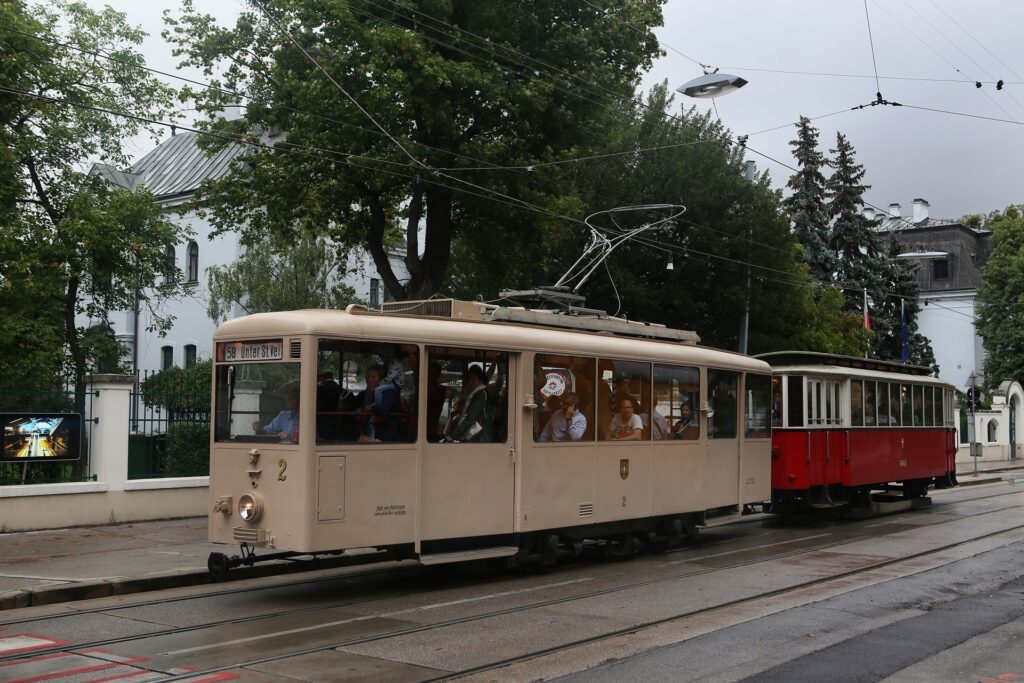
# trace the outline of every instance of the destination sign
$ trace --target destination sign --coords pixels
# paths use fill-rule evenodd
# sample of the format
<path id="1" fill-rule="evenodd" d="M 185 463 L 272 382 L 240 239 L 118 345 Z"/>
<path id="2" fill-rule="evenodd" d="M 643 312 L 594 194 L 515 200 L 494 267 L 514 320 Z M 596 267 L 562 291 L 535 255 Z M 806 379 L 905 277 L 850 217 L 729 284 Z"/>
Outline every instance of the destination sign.
<path id="1" fill-rule="evenodd" d="M 283 340 L 272 340 L 227 342 L 218 343 L 218 360 L 224 362 L 243 362 L 276 361 L 283 360 Z"/>

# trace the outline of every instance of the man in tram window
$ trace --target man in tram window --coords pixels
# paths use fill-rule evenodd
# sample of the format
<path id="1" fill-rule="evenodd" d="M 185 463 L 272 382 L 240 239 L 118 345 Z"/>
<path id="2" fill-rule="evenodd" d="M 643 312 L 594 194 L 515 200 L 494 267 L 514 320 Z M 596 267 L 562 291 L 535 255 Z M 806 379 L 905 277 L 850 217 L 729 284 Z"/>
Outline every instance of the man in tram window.
<path id="1" fill-rule="evenodd" d="M 379 365 L 372 366 L 367 372 L 367 391 L 361 411 L 368 414 L 364 419 L 363 431 L 359 438 L 359 442 L 396 442 L 401 440 L 399 429 L 399 418 L 405 414 L 402 408 L 401 387 L 404 381 L 404 366 L 399 360 L 391 361 L 385 375 L 383 367 Z"/>
<path id="2" fill-rule="evenodd" d="M 336 441 L 339 437 L 339 420 L 337 415 L 341 393 L 340 385 L 334 380 L 332 372 L 320 372 L 317 377 L 316 400 L 317 417 L 316 421 L 317 427 L 317 440 L 322 441 Z"/>
<path id="3" fill-rule="evenodd" d="M 640 417 L 635 413 L 636 403 L 634 399 L 627 395 L 619 400 L 619 410 L 613 417 L 610 425 L 612 440 L 642 440 L 643 425 Z"/>
<path id="4" fill-rule="evenodd" d="M 255 434 L 270 435 L 277 435 L 282 443 L 298 443 L 299 437 L 299 404 L 300 398 L 299 387 L 294 387 L 289 390 L 287 395 L 288 409 L 282 411 L 266 425 L 261 425 L 259 421 L 253 421 L 252 426 Z"/>
<path id="5" fill-rule="evenodd" d="M 577 409 L 578 399 L 574 392 L 567 392 L 561 396 L 561 407 L 553 412 L 542 432 L 537 438 L 537 442 L 549 442 L 580 441 L 586 429 L 587 423 L 585 416 Z"/>
<path id="6" fill-rule="evenodd" d="M 667 418 L 656 409 L 656 400 L 654 405 L 651 409 L 650 413 L 643 411 L 640 415 L 644 430 L 649 430 L 653 440 L 663 440 L 671 438 L 671 426 Z"/>
<path id="7" fill-rule="evenodd" d="M 435 442 L 439 440 L 443 430 L 441 424 L 441 415 L 443 411 L 447 391 L 441 382 L 442 368 L 439 362 L 431 362 L 428 367 L 428 381 L 426 390 L 427 400 L 427 441 Z"/>
<path id="8" fill-rule="evenodd" d="M 473 365 L 468 368 L 466 375 L 466 385 L 465 408 L 456 418 L 450 433 L 449 441 L 490 442 L 492 437 L 491 428 L 491 418 L 488 412 L 488 398 L 486 390 L 487 375 L 479 365 Z"/>

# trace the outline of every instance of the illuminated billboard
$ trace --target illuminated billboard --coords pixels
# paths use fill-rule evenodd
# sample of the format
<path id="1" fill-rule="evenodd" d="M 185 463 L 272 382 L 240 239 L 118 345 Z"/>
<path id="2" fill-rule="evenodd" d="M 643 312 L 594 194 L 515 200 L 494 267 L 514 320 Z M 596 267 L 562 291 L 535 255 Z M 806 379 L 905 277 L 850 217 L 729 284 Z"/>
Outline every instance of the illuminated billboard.
<path id="1" fill-rule="evenodd" d="M 11 462 L 67 461 L 80 459 L 81 453 L 81 416 L 77 414 L 15 413 L 0 413 L 0 428 L 2 428 L 2 451 L 0 461 Z"/>

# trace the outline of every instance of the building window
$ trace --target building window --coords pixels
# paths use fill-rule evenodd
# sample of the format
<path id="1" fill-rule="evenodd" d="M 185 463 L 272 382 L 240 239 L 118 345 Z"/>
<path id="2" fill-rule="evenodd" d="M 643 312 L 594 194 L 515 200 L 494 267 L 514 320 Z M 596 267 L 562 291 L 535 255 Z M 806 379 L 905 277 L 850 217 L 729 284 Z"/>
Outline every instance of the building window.
<path id="1" fill-rule="evenodd" d="M 166 370 L 173 367 L 173 346 L 163 346 L 161 349 L 161 369 Z"/>
<path id="2" fill-rule="evenodd" d="M 932 261 L 932 276 L 934 280 L 945 280 L 949 278 L 949 263 L 948 259 L 944 258 L 942 259 L 936 259 Z"/>
<path id="3" fill-rule="evenodd" d="M 370 278 L 370 307 L 375 308 L 379 307 L 380 303 L 380 281 L 375 278 Z"/>
<path id="4" fill-rule="evenodd" d="M 987 424 L 987 442 L 993 443 L 997 441 L 997 432 L 998 424 L 996 420 L 990 420 Z"/>
<path id="5" fill-rule="evenodd" d="M 197 346 L 189 344 L 184 346 L 184 368 L 190 368 L 196 364 L 197 356 Z"/>
<path id="6" fill-rule="evenodd" d="M 198 245 L 195 241 L 191 241 L 188 246 L 187 255 L 187 282 L 194 283 L 198 282 L 199 268 L 199 249 Z"/>
<path id="7" fill-rule="evenodd" d="M 176 279 L 176 254 L 174 246 L 168 245 L 164 251 L 164 278 L 165 284 L 173 284 Z"/>

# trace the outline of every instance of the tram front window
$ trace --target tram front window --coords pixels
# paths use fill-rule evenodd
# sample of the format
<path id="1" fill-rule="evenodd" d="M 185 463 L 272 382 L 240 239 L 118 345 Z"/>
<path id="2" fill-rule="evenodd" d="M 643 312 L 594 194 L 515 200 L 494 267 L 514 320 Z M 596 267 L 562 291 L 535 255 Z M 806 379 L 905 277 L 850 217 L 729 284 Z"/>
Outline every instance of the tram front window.
<path id="1" fill-rule="evenodd" d="M 298 363 L 264 363 L 217 364 L 215 438 L 219 442 L 233 441 L 299 443 L 298 420 L 301 407 L 299 400 L 300 376 Z"/>

